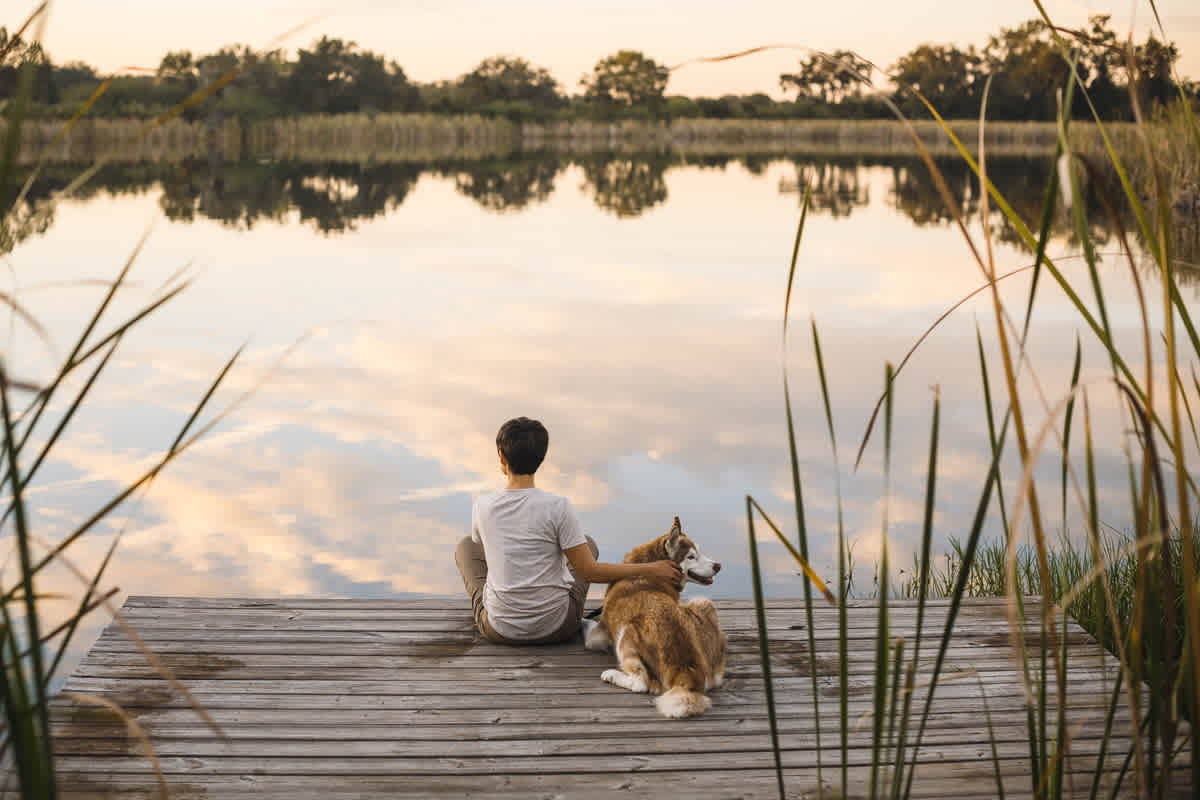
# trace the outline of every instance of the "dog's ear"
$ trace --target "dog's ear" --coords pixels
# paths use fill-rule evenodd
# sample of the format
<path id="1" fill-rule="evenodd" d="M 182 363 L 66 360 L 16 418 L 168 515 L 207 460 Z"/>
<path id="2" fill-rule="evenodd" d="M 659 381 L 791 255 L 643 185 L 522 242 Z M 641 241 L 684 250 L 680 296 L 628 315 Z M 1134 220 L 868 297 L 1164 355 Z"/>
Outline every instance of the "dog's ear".
<path id="1" fill-rule="evenodd" d="M 673 558 L 677 550 L 682 531 L 679 518 L 675 515 L 673 525 L 666 538 L 665 547 L 668 554 Z"/>

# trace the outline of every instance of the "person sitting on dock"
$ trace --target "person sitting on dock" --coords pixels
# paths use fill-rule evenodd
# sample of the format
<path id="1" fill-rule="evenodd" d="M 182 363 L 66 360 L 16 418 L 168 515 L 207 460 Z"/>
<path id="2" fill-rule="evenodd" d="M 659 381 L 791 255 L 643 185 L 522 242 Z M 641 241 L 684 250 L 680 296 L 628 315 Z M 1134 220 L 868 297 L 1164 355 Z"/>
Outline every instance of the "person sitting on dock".
<path id="1" fill-rule="evenodd" d="M 579 630 L 589 583 L 610 583 L 627 577 L 650 576 L 683 581 L 679 566 L 671 560 L 634 564 L 596 562 L 599 550 L 593 538 L 585 535 L 569 498 L 535 488 L 534 475 L 547 453 L 549 436 L 541 422 L 520 416 L 502 424 L 496 439 L 501 469 L 508 479 L 503 490 L 480 495 L 473 505 L 471 535 L 460 540 L 454 557 L 470 599 L 476 628 L 488 641 L 511 644 L 545 644 L 569 640 Z"/>

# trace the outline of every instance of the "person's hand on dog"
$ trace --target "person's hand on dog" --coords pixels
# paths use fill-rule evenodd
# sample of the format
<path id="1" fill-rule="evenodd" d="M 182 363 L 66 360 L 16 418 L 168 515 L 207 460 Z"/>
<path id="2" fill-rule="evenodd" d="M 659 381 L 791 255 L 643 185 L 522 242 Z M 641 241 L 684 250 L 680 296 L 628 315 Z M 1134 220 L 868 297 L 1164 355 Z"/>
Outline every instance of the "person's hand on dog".
<path id="1" fill-rule="evenodd" d="M 682 584 L 683 578 L 682 570 L 676 562 L 671 560 L 661 560 L 648 563 L 648 574 L 653 577 L 667 579 L 676 584 Z"/>

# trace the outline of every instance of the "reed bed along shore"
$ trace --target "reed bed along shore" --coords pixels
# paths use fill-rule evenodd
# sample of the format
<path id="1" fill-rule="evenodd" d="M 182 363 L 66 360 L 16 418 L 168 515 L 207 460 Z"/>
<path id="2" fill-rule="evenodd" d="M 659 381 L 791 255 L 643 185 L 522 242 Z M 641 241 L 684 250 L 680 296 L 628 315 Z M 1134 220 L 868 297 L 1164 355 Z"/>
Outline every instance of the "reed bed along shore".
<path id="1" fill-rule="evenodd" d="M 1131 182 L 1141 192 L 1143 201 L 1149 201 L 1154 185 L 1153 170 L 1157 170 L 1169 203 L 1181 215 L 1192 220 L 1193 227 L 1200 218 L 1200 148 L 1196 147 L 1194 135 L 1184 114 L 1176 105 L 1146 128 L 1144 133 L 1134 125 L 1110 126 L 1109 135 L 1117 151 L 1126 155 Z M 1077 145 L 1078 152 L 1102 170 L 1111 180 L 1116 181 L 1104 143 L 1098 135 L 1091 135 L 1080 139 Z"/>
<path id="2" fill-rule="evenodd" d="M 316 115 L 246 122 L 235 118 L 173 121 L 153 129 L 143 120 L 83 119 L 62 135 L 63 121 L 42 120 L 25 122 L 20 161 L 28 164 L 43 158 L 58 163 L 86 163 L 99 159 L 130 162 L 179 161 L 218 154 L 225 158 L 280 158 L 321 161 L 415 161 L 448 158 L 489 158 L 515 152 L 539 150 L 568 153 L 673 151 L 685 155 L 759 153 L 886 156 L 916 154 L 912 138 L 901 123 L 885 120 L 738 120 L 684 119 L 667 122 L 581 120 L 522 124 L 495 118 L 422 114 L 352 114 Z M 993 156 L 1052 154 L 1056 135 L 1053 123 L 1022 122 L 988 124 L 987 147 Z M 922 143 L 935 155 L 953 155 L 955 146 L 935 121 L 913 122 Z M 1092 126 L 1078 125 L 1074 129 L 1082 147 L 1103 147 Z M 959 138 L 973 146 L 977 139 L 977 122 L 951 123 Z"/>
<path id="3" fill-rule="evenodd" d="M 1132 536 L 1113 533 L 1101 534 L 1095 547 L 1064 534 L 1046 552 L 1045 580 L 1039 568 L 1037 548 L 1027 543 L 1015 548 L 1015 591 L 1022 597 L 1046 597 L 1056 604 L 1066 601 L 1066 612 L 1113 655 L 1119 657 L 1116 641 L 1127 638 L 1134 621 L 1138 586 L 1138 557 Z M 981 543 L 967 569 L 963 571 L 965 547 L 961 541 L 952 538 L 949 551 L 929 562 L 926 589 L 930 598 L 945 599 L 953 596 L 955 586 L 962 580 L 965 598 L 1005 597 L 1008 591 L 1006 542 L 997 540 Z M 1163 569 L 1177 586 L 1183 579 L 1185 546 L 1178 530 L 1167 538 L 1158 557 L 1162 559 L 1159 572 L 1152 573 L 1153 590 L 1160 595 Z M 921 566 L 915 559 L 910 571 L 901 570 L 894 589 L 897 598 L 914 599 L 919 596 Z M 1185 639 L 1183 596 L 1174 597 L 1176 626 L 1172 633 L 1178 653 Z M 1189 530 L 1194 571 L 1200 574 L 1200 526 Z M 1116 614 L 1110 617 L 1106 606 L 1106 594 L 1113 599 Z"/>

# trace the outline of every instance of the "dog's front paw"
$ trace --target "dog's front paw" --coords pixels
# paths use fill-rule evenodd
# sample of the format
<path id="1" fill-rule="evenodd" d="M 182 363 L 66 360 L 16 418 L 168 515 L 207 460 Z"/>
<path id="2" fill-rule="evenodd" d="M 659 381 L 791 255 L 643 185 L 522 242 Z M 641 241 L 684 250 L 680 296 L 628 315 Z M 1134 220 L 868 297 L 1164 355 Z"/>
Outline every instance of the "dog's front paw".
<path id="1" fill-rule="evenodd" d="M 633 675 L 618 669 L 608 669 L 602 673 L 601 678 L 605 681 L 635 693 L 647 693 L 649 688 L 645 680 L 640 675 Z"/>

